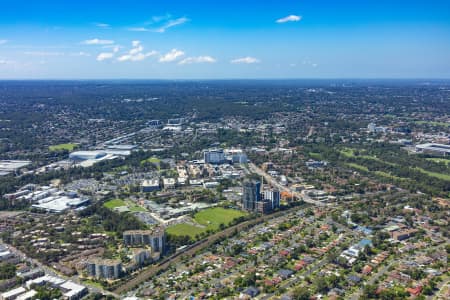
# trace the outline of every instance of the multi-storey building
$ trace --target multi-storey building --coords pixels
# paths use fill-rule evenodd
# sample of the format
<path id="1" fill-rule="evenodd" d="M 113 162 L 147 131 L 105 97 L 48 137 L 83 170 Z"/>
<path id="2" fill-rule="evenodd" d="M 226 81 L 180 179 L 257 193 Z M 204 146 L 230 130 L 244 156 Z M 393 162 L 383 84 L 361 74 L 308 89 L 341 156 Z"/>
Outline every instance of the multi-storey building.
<path id="1" fill-rule="evenodd" d="M 204 157 L 205 163 L 214 164 L 221 164 L 225 162 L 225 155 L 223 149 L 212 149 L 204 152 Z"/>
<path id="2" fill-rule="evenodd" d="M 165 235 L 163 227 L 155 227 L 150 230 L 135 230 L 125 231 L 123 234 L 123 240 L 125 245 L 130 246 L 143 246 L 147 245 L 151 246 L 154 252 L 164 252 L 165 244 Z"/>
<path id="3" fill-rule="evenodd" d="M 260 201 L 261 196 L 260 191 L 261 187 L 261 183 L 258 181 L 251 180 L 253 181 L 245 181 L 243 185 L 243 192 L 242 205 L 243 209 L 250 211 L 255 211 L 257 208 L 257 202 Z"/>
<path id="4" fill-rule="evenodd" d="M 119 260 L 101 259 L 97 258 L 89 261 L 86 266 L 86 269 L 89 276 L 98 278 L 109 279 L 116 279 L 120 277 L 122 270 L 122 265 Z"/>

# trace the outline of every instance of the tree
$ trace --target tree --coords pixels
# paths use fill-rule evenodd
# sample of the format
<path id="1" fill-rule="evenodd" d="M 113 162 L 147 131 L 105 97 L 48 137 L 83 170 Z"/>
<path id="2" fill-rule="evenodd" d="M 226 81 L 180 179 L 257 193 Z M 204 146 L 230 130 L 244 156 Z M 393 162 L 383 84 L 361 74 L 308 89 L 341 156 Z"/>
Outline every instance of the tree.
<path id="1" fill-rule="evenodd" d="M 309 300 L 311 296 L 310 292 L 309 291 L 306 287 L 298 287 L 292 292 L 292 296 L 294 300 Z"/>
<path id="2" fill-rule="evenodd" d="M 14 277 L 16 274 L 16 267 L 15 265 L 10 263 L 5 263 L 7 264 L 1 264 L 0 267 L 0 280 L 7 279 Z"/>
<path id="3" fill-rule="evenodd" d="M 377 287 L 376 285 L 366 285 L 363 290 L 362 300 L 363 299 L 369 299 L 374 298 L 376 297 L 376 293 Z"/>
<path id="4" fill-rule="evenodd" d="M 317 291 L 321 293 L 324 293 L 328 291 L 328 284 L 326 280 L 323 276 L 318 276 L 320 277 L 316 278 L 315 285 Z"/>

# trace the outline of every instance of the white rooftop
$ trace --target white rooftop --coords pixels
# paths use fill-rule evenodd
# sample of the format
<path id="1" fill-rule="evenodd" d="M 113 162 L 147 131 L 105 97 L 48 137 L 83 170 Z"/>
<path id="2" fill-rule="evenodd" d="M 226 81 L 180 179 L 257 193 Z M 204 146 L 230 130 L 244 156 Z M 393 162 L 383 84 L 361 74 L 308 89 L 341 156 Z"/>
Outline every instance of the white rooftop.
<path id="1" fill-rule="evenodd" d="M 75 283 L 71 281 L 66 281 L 66 282 L 60 285 L 60 287 L 66 290 L 68 290 L 68 292 L 64 293 L 64 296 L 69 297 L 69 298 L 74 296 L 82 292 L 87 288 L 83 286 Z"/>
<path id="2" fill-rule="evenodd" d="M 33 290 L 31 290 L 23 294 L 16 298 L 16 300 L 28 300 L 33 298 L 37 293 L 37 291 Z"/>
<path id="3" fill-rule="evenodd" d="M 1 295 L 2 299 L 10 298 L 15 297 L 26 292 L 26 289 L 24 287 L 20 287 L 3 293 Z"/>

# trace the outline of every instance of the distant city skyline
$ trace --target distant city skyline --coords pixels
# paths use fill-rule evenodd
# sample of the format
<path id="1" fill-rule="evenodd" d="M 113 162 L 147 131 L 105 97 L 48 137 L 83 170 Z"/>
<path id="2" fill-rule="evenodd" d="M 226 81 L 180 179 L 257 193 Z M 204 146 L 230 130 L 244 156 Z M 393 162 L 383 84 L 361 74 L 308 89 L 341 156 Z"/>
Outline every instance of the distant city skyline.
<path id="1" fill-rule="evenodd" d="M 0 14 L 0 79 L 184 79 L 335 78 L 450 78 L 450 1 L 358 1 L 354 0 L 332 1 L 207 1 L 30 1 L 19 0 L 3 2 Z"/>

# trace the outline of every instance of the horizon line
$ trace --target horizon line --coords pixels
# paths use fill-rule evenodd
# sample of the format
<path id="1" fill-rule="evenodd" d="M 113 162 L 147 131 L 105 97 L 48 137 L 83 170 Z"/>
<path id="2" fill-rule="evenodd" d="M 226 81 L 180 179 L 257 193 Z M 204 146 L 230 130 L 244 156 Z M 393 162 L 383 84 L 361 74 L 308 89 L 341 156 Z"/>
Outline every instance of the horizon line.
<path id="1" fill-rule="evenodd" d="M 450 77 L 311 77 L 273 78 L 269 77 L 255 78 L 226 78 L 228 77 L 220 78 L 133 78 L 128 78 L 0 78 L 0 82 L 5 81 L 246 81 L 244 80 L 253 81 L 264 81 L 271 80 L 269 81 L 310 80 L 390 80 L 394 81 L 399 80 L 404 80 L 408 81 L 417 80 L 440 81 L 450 81 Z"/>

